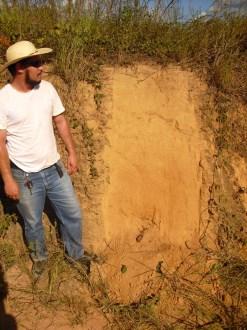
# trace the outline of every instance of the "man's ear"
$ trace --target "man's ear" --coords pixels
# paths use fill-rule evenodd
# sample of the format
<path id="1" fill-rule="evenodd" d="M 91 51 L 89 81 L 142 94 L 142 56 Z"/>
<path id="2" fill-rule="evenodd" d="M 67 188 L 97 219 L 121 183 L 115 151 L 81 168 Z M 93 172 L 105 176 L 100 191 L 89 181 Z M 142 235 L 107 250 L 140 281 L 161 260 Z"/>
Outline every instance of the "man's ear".
<path id="1" fill-rule="evenodd" d="M 16 66 L 16 73 L 18 74 L 22 74 L 24 71 L 24 69 L 21 63 L 17 63 Z"/>

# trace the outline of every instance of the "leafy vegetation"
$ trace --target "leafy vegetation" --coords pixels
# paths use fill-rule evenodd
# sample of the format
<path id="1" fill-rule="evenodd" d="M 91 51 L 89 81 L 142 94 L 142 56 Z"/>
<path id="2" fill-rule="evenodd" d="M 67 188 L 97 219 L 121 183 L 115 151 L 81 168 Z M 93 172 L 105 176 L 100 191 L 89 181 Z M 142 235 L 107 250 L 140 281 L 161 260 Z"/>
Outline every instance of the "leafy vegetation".
<path id="1" fill-rule="evenodd" d="M 206 69 L 209 82 L 214 84 L 219 90 L 240 96 L 246 100 L 246 48 L 247 38 L 246 34 L 247 22 L 245 16 L 227 16 L 223 18 L 213 18 L 206 20 L 202 18 L 193 19 L 188 22 L 180 22 L 178 19 L 172 22 L 168 22 L 166 13 L 162 15 L 162 8 L 156 8 L 150 9 L 146 2 L 137 2 L 138 6 L 134 5 L 135 1 L 124 2 L 120 1 L 114 2 L 114 6 L 107 8 L 107 3 L 97 6 L 90 11 L 85 8 L 80 11 L 56 4 L 55 1 L 42 1 L 42 5 L 36 2 L 25 5 L 20 1 L 14 6 L 2 5 L 0 17 L 1 45 L 1 55 L 3 55 L 8 45 L 18 40 L 33 40 L 37 46 L 48 45 L 56 50 L 53 60 L 56 66 L 56 71 L 68 81 L 74 76 L 79 79 L 84 78 L 91 80 L 95 64 L 114 63 L 129 63 L 139 58 L 156 60 L 164 64 L 171 62 L 189 63 L 194 69 Z"/>

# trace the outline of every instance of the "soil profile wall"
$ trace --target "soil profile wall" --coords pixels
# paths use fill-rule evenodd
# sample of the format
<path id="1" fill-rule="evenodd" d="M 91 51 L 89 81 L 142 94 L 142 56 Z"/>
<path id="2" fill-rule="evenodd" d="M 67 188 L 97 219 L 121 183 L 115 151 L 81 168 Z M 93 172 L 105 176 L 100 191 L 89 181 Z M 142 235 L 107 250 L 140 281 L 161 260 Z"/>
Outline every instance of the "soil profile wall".
<path id="1" fill-rule="evenodd" d="M 104 148 L 102 156 L 106 170 L 99 215 L 102 220 L 103 231 L 106 241 L 125 240 L 133 242 L 144 237 L 153 228 L 157 229 L 155 240 L 161 241 L 163 245 L 169 245 L 184 246 L 185 242 L 193 240 L 198 236 L 200 212 L 200 191 L 202 183 L 201 169 L 199 165 L 203 144 L 200 132 L 199 108 L 203 90 L 202 85 L 193 74 L 174 67 L 163 69 L 157 66 L 140 65 L 134 68 L 108 68 L 105 72 L 103 108 L 110 116 L 105 133 L 108 141 Z"/>

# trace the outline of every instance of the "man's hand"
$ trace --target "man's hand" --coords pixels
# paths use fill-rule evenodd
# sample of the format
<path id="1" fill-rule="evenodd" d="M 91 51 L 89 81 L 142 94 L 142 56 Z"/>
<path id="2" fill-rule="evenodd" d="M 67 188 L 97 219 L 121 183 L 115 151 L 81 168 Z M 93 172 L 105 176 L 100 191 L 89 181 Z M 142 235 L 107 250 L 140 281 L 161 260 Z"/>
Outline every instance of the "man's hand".
<path id="1" fill-rule="evenodd" d="M 77 159 L 75 154 L 73 153 L 68 155 L 67 165 L 67 169 L 69 174 L 72 175 L 78 171 Z"/>
<path id="2" fill-rule="evenodd" d="M 73 140 L 72 137 L 68 124 L 63 114 L 59 114 L 61 115 L 54 116 L 53 119 L 58 131 L 58 133 L 65 144 L 66 150 L 68 153 L 67 170 L 70 175 L 71 175 L 78 171 L 78 167 L 77 162 L 76 153 Z"/>
<path id="3" fill-rule="evenodd" d="M 1 174 L 4 184 L 4 189 L 6 196 L 14 200 L 18 200 L 20 196 L 20 193 L 19 188 L 17 183 L 14 179 L 12 175 L 10 166 L 10 162 L 6 146 L 6 139 L 7 133 L 6 129 L 0 129 L 0 168 Z"/>
<path id="4" fill-rule="evenodd" d="M 18 185 L 16 181 L 12 178 L 6 181 L 5 180 L 4 187 L 5 193 L 7 197 L 12 199 L 14 200 L 18 200 L 20 197 L 20 193 Z"/>

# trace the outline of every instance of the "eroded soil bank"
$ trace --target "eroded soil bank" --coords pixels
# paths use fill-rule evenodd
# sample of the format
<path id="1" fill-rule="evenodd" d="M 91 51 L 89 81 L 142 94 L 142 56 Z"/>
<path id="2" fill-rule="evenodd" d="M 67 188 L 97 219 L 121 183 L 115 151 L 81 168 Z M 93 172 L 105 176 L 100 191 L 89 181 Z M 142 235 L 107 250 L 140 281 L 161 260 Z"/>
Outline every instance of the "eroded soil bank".
<path id="1" fill-rule="evenodd" d="M 177 67 L 162 68 L 156 65 L 140 65 L 129 68 L 105 68 L 102 74 L 102 89 L 97 91 L 91 86 L 85 83 L 79 83 L 76 89 L 70 90 L 54 77 L 49 78 L 58 86 L 63 99 L 74 111 L 71 121 L 79 157 L 80 171 L 73 179 L 84 213 L 84 230 L 85 246 L 87 250 L 97 252 L 106 261 L 101 265 L 93 265 L 90 283 L 103 283 L 114 302 L 129 303 L 151 294 L 155 291 L 152 280 L 157 274 L 161 274 L 168 267 L 175 267 L 189 252 L 188 248 L 197 246 L 200 233 L 200 221 L 207 216 L 208 187 L 212 179 L 211 165 L 212 157 L 211 146 L 203 133 L 200 113 L 207 91 L 205 85 L 192 73 Z M 102 329 L 111 319 L 105 318 L 87 289 L 73 272 L 52 260 L 50 270 L 36 291 L 30 286 L 30 261 L 26 255 L 19 264 L 13 267 L 5 274 L 10 289 L 5 311 L 14 316 L 22 329 L 43 329 L 44 325 L 49 329 Z M 57 245 L 53 227 L 45 219 L 48 248 L 56 253 Z M 20 227 L 11 230 L 10 237 L 19 247 L 20 254 L 25 255 L 26 249 L 23 243 Z M 46 299 L 48 305 L 55 306 L 48 310 L 44 308 Z M 29 317 L 32 310 L 34 317 Z M 25 304 L 19 304 L 23 300 Z"/>
<path id="2" fill-rule="evenodd" d="M 111 284 L 111 289 L 125 300 L 133 300 L 143 291 L 144 283 L 160 261 L 174 266 L 188 251 L 185 245 L 197 245 L 199 236 L 201 215 L 206 201 L 203 183 L 204 169 L 211 166 L 207 164 L 208 144 L 201 130 L 200 109 L 203 105 L 206 89 L 202 82 L 193 74 L 176 67 L 163 68 L 150 65 L 140 65 L 130 68 L 106 68 L 104 72 L 104 82 L 102 103 L 99 110 L 90 108 L 88 119 L 96 135 L 97 131 L 96 112 L 100 111 L 108 118 L 103 130 L 105 144 L 98 156 L 96 164 L 102 176 L 99 178 L 97 204 L 90 207 L 88 201 L 85 201 L 85 231 L 86 245 L 97 251 L 106 253 L 108 262 L 102 268 L 103 275 Z M 85 96 L 84 102 L 90 99 L 90 91 Z"/>
<path id="3" fill-rule="evenodd" d="M 109 143 L 104 149 L 103 156 L 105 164 L 108 168 L 109 181 L 105 183 L 105 188 L 101 210 L 103 219 L 105 236 L 108 241 L 116 239 L 131 240 L 135 239 L 140 230 L 145 235 L 152 226 L 156 226 L 160 229 L 155 240 L 161 239 L 166 246 L 183 246 L 185 241 L 197 237 L 199 228 L 201 175 L 199 164 L 202 150 L 202 137 L 200 133 L 199 106 L 202 87 L 191 73 L 183 72 L 177 68 L 163 69 L 144 66 L 138 66 L 135 71 L 128 69 L 108 70 L 111 100 L 110 107 L 107 102 L 105 106 L 110 109 L 112 117 L 109 121 L 109 127 L 106 133 Z"/>

